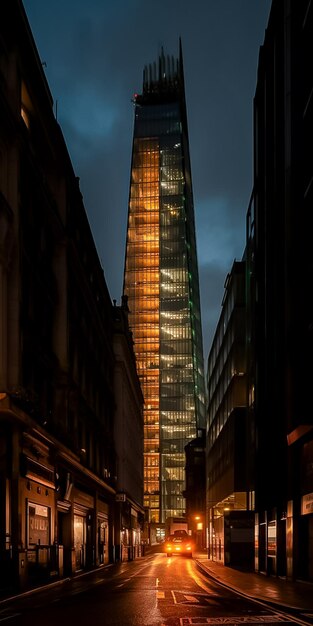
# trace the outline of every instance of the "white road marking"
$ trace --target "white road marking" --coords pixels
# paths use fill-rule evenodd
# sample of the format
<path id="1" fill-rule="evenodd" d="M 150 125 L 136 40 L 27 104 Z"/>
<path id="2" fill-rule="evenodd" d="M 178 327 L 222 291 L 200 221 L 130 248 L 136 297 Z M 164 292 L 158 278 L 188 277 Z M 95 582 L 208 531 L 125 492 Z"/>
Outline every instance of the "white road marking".
<path id="1" fill-rule="evenodd" d="M 260 624 L 276 622 L 286 622 L 286 619 L 278 616 L 268 615 L 257 615 L 253 616 L 227 617 L 206 618 L 192 617 L 180 618 L 180 626 L 195 626 L 198 624 L 252 624 L 258 623 Z"/>
<path id="2" fill-rule="evenodd" d="M 184 596 L 187 600 L 195 603 L 199 603 L 199 601 L 195 596 L 189 595 L 185 595 L 184 593 Z"/>
<path id="3" fill-rule="evenodd" d="M 131 580 L 131 578 L 128 578 L 126 579 L 121 583 L 118 585 L 116 585 L 117 589 L 119 587 L 125 586 L 124 585 Z"/>

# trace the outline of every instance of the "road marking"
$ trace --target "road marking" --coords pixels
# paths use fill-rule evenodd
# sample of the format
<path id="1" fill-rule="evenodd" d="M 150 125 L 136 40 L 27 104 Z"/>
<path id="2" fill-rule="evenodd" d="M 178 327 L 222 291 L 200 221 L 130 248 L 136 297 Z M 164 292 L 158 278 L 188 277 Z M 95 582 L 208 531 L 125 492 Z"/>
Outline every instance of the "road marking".
<path id="1" fill-rule="evenodd" d="M 171 591 L 174 602 L 174 604 L 179 605 L 186 605 L 193 606 L 191 605 L 197 606 L 201 605 L 202 607 L 206 606 L 221 606 L 218 602 L 206 593 L 198 593 L 198 592 L 191 594 L 188 590 L 182 591 L 173 590 Z"/>
<path id="2" fill-rule="evenodd" d="M 79 589 L 81 590 L 71 591 L 70 595 L 73 596 L 81 594 L 85 591 L 81 589 Z M 34 607 L 35 608 L 39 608 L 40 606 L 39 604 Z"/>
<path id="3" fill-rule="evenodd" d="M 255 615 L 255 616 L 223 617 L 209 618 L 211 617 L 203 618 L 197 617 L 193 618 L 193 617 L 180 618 L 180 626 L 191 626 L 199 624 L 246 624 L 244 623 L 253 624 L 258 623 L 260 624 L 278 622 L 286 622 L 287 620 L 283 617 L 272 615 Z"/>
<path id="4" fill-rule="evenodd" d="M 157 591 L 156 594 L 157 599 L 164 599 L 165 597 L 165 592 L 161 591 Z"/>
<path id="5" fill-rule="evenodd" d="M 5 621 L 21 615 L 21 613 L 14 613 L 16 614 L 12 614 L 8 616 L 1 618 L 0 617 L 0 622 L 4 622 Z"/>
<path id="6" fill-rule="evenodd" d="M 128 582 L 131 580 L 131 577 L 124 580 L 124 581 L 117 585 L 116 584 L 116 588 L 118 588 L 122 587 Z"/>
<path id="7" fill-rule="evenodd" d="M 185 595 L 184 593 L 184 598 L 186 598 L 186 600 L 191 602 L 198 603 L 199 603 L 199 600 L 195 597 L 191 595 Z"/>

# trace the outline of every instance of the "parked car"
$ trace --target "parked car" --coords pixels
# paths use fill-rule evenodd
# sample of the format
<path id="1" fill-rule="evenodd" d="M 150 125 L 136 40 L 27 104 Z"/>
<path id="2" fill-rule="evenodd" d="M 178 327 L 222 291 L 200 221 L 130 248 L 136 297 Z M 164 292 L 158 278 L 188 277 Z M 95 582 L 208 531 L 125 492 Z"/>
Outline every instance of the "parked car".
<path id="1" fill-rule="evenodd" d="M 187 557 L 192 558 L 193 544 L 190 537 L 186 532 L 182 531 L 177 531 L 168 537 L 167 538 L 164 544 L 164 550 L 169 558 L 174 555 L 182 555 Z"/>

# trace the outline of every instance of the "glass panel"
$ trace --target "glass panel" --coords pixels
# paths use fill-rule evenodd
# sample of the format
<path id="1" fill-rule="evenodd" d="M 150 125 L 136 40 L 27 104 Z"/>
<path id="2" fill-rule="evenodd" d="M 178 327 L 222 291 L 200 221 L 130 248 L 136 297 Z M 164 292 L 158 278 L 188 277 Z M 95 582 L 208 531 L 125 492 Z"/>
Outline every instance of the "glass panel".
<path id="1" fill-rule="evenodd" d="M 145 506 L 149 511 L 149 521 L 164 521 L 169 516 L 185 514 L 185 501 L 181 494 L 184 489 L 184 446 L 197 434 L 197 427 L 204 427 L 205 417 L 202 342 L 193 204 L 182 73 L 177 62 L 173 58 L 172 79 L 168 81 L 160 77 L 154 80 L 146 74 L 144 94 L 135 98 L 135 122 L 132 161 L 124 285 L 130 311 L 129 321 L 133 334 L 138 371 L 145 401 L 144 412 L 144 430 Z"/>

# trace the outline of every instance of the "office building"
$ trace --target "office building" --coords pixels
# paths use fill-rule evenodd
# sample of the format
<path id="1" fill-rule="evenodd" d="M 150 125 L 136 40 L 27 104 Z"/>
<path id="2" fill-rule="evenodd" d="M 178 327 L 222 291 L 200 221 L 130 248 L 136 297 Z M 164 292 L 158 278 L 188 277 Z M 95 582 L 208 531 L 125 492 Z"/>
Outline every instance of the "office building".
<path id="1" fill-rule="evenodd" d="M 227 565 L 242 565 L 253 569 L 254 543 L 254 494 L 248 490 L 248 474 L 247 470 L 250 456 L 246 441 L 247 421 L 246 348 L 246 263 L 244 258 L 241 262 L 234 261 L 232 268 L 226 279 L 222 309 L 208 359 L 208 374 L 207 457 L 207 509 L 209 558 Z"/>
<path id="2" fill-rule="evenodd" d="M 185 444 L 197 435 L 197 427 L 204 426 L 204 382 L 201 319 L 193 199 L 181 46 L 178 60 L 164 55 L 163 49 L 157 62 L 144 69 L 142 93 L 134 96 L 134 111 L 135 115 L 131 170 L 124 282 L 124 294 L 128 296 L 130 326 L 133 334 L 139 376 L 145 401 L 144 414 L 144 473 L 145 485 L 144 501 L 147 522 L 164 523 L 167 517 L 185 515 L 185 500 L 182 494 L 185 486 Z"/>
<path id="3" fill-rule="evenodd" d="M 311 287 L 313 276 L 311 246 L 313 187 L 312 135 L 313 121 L 313 81 L 312 77 L 313 5 L 307 0 L 302 2 L 273 0 L 264 42 L 260 51 L 257 86 L 254 102 L 255 154 L 255 178 L 253 212 L 250 218 L 250 268 L 254 286 L 251 293 L 254 345 L 249 377 L 249 395 L 253 397 L 254 427 L 250 432 L 255 446 L 256 506 L 256 570 L 292 579 L 313 580 L 313 423 L 311 406 L 313 315 Z"/>
<path id="4" fill-rule="evenodd" d="M 186 489 L 184 493 L 186 500 L 186 516 L 188 524 L 188 529 L 192 536 L 197 549 L 203 549 L 206 544 L 205 531 L 206 509 L 206 436 L 205 429 L 198 429 L 198 433 L 196 438 L 191 440 L 185 447 L 186 461 Z"/>

